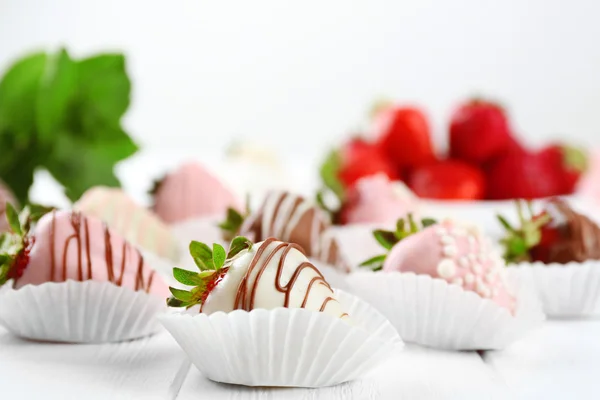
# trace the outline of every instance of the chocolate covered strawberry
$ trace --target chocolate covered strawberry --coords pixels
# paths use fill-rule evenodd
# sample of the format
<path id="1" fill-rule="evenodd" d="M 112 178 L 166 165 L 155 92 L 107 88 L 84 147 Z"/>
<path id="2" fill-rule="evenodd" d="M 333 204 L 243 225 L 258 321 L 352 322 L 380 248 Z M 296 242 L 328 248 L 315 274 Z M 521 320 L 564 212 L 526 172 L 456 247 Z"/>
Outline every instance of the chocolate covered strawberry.
<path id="1" fill-rule="evenodd" d="M 190 307 L 200 304 L 200 312 L 211 314 L 215 312 L 229 312 L 234 310 L 273 309 L 281 307 L 294 308 L 303 308 L 328 314 L 336 318 L 347 318 L 348 314 L 344 312 L 333 291 L 319 270 L 308 260 L 300 247 L 295 244 L 283 242 L 270 238 L 255 244 L 243 237 L 236 237 L 232 242 L 228 253 L 222 246 L 215 244 L 211 247 L 199 242 L 190 242 L 190 253 L 200 271 L 190 271 L 177 268 L 173 270 L 174 277 L 182 284 L 193 287 L 189 290 L 170 288 L 173 295 L 166 304 L 173 307 Z"/>
<path id="2" fill-rule="evenodd" d="M 40 285 L 47 282 L 63 282 L 69 280 L 82 281 L 89 280 L 104 281 L 136 291 L 142 291 L 163 296 L 168 295 L 168 287 L 162 280 L 145 262 L 139 251 L 106 226 L 101 220 L 71 211 L 51 211 L 40 218 L 30 233 L 31 220 L 28 214 L 17 215 L 10 205 L 7 210 L 12 232 L 2 235 L 2 248 L 0 270 L 0 286 L 10 280 L 14 280 L 14 288 L 18 289 L 26 285 Z"/>
<path id="3" fill-rule="evenodd" d="M 407 220 L 399 220 L 395 231 L 375 231 L 374 236 L 389 252 L 366 261 L 361 265 L 370 267 L 376 270 L 381 269 L 385 272 L 410 272 L 427 275 L 444 280 L 451 284 L 457 285 L 468 291 L 472 291 L 484 298 L 490 299 L 503 307 L 514 310 L 515 300 L 507 291 L 503 283 L 502 272 L 504 265 L 502 258 L 493 251 L 488 240 L 481 235 L 477 229 L 448 220 L 439 223 L 429 220 L 424 220 L 419 225 L 409 216 Z"/>
<path id="4" fill-rule="evenodd" d="M 234 194 L 216 177 L 201 165 L 195 162 L 187 162 L 168 174 L 156 184 L 152 191 L 154 202 L 153 211 L 167 223 L 172 224 L 195 218 L 216 216 L 223 216 L 229 207 L 238 208 L 242 205 Z"/>
<path id="5" fill-rule="evenodd" d="M 547 202 L 543 211 L 535 214 L 530 207 L 524 207 L 520 201 L 516 202 L 520 224 L 515 228 L 504 217 L 498 216 L 499 220 L 506 230 L 506 235 L 501 242 L 505 248 L 505 258 L 507 262 L 513 263 L 539 261 L 545 263 L 556 263 L 583 262 L 590 259 L 600 259 L 600 227 L 586 216 L 576 212 L 563 200 L 556 197 Z"/>
<path id="6" fill-rule="evenodd" d="M 226 235 L 230 236 L 238 234 L 249 238 L 254 241 L 262 241 L 272 237 L 282 241 L 296 243 L 303 249 L 309 257 L 328 263 L 346 272 L 350 269 L 340 252 L 339 245 L 328 230 L 331 224 L 326 213 L 316 205 L 300 196 L 284 191 L 271 191 L 265 197 L 261 206 L 246 217 L 233 210 L 229 211 L 228 220 L 221 224 L 222 228 L 226 230 Z"/>

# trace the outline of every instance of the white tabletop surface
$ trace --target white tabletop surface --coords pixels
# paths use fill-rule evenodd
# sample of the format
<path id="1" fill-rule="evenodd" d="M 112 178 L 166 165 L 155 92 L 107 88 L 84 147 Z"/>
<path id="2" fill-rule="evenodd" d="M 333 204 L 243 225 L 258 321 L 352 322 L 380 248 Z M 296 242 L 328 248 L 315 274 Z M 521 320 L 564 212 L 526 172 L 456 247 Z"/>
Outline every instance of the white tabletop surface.
<path id="1" fill-rule="evenodd" d="M 597 398 L 600 387 L 600 321 L 585 321 L 547 321 L 545 325 L 503 351 L 481 353 L 473 352 L 448 352 L 429 349 L 410 344 L 362 379 L 337 386 L 323 389 L 277 389 L 251 388 L 214 383 L 204 378 L 196 368 L 190 365 L 181 349 L 166 331 L 142 340 L 116 344 L 94 345 L 75 345 L 38 343 L 19 339 L 0 329 L 0 383 L 6 398 L 35 399 L 228 399 L 411 399 L 438 399 Z"/>

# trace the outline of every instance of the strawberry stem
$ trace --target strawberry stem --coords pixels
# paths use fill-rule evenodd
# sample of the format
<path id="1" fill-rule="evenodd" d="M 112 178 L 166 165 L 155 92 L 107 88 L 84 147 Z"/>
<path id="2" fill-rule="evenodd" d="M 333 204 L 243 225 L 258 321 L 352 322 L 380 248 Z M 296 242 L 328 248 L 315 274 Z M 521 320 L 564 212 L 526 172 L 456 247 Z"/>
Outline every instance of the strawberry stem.
<path id="1" fill-rule="evenodd" d="M 251 249 L 253 244 L 247 239 L 243 237 L 237 237 L 232 240 L 228 253 L 220 244 L 213 244 L 212 248 L 205 244 L 196 241 L 192 241 L 189 246 L 191 255 L 195 262 L 200 272 L 191 271 L 183 269 L 177 267 L 173 268 L 173 276 L 178 282 L 188 286 L 192 286 L 191 290 L 185 290 L 169 287 L 172 296 L 166 300 L 169 307 L 184 307 L 189 308 L 197 304 L 202 305 L 212 291 L 226 275 L 235 258 L 243 251 Z"/>

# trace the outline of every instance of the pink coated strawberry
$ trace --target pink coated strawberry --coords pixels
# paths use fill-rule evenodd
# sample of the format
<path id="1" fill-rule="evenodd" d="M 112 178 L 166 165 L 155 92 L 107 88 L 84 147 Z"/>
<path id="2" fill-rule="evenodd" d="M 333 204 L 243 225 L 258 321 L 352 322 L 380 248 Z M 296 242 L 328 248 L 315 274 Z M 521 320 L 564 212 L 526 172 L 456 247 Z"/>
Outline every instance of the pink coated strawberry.
<path id="1" fill-rule="evenodd" d="M 435 223 L 427 226 L 421 230 L 409 219 L 410 231 L 404 230 L 404 222 L 400 222 L 396 232 L 376 231 L 375 236 L 389 251 L 381 265 L 384 272 L 408 272 L 427 275 L 444 280 L 451 284 L 457 285 L 468 291 L 473 291 L 483 298 L 491 299 L 499 305 L 513 311 L 515 306 L 515 300 L 506 290 L 503 279 L 503 268 L 505 264 L 502 258 L 494 252 L 488 239 L 484 237 L 474 228 L 449 220 L 439 223 Z"/>

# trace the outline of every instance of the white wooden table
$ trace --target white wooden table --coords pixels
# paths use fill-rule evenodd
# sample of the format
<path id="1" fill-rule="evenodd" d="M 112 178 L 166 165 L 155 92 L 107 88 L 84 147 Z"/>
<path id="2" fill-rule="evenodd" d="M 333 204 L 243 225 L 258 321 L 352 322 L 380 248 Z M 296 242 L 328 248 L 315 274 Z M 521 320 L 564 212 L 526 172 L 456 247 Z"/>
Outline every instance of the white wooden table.
<path id="1" fill-rule="evenodd" d="M 476 352 L 444 352 L 410 345 L 360 380 L 329 388 L 319 389 L 279 389 L 249 388 L 215 383 L 204 378 L 196 368 L 190 365 L 182 351 L 166 332 L 141 340 L 118 344 L 100 345 L 75 345 L 36 343 L 17 338 L 0 328 L 0 398 L 43 399 L 248 399 L 459 399 L 568 398 L 597 398 L 600 390 L 600 321 L 549 321 L 544 326 L 503 351 L 480 354 Z"/>

